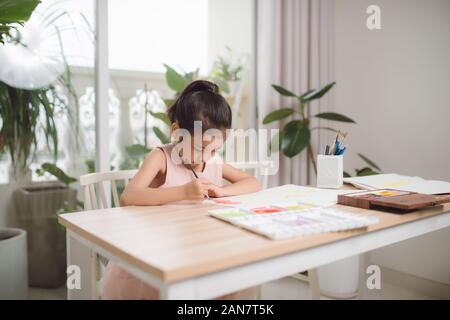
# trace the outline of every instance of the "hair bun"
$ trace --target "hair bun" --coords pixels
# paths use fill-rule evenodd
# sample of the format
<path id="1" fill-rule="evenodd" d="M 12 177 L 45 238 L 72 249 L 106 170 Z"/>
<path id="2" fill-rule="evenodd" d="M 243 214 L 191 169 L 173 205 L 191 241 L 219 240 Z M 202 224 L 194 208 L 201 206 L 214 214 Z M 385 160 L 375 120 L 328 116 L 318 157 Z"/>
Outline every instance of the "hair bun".
<path id="1" fill-rule="evenodd" d="M 183 91 L 182 95 L 185 94 L 201 91 L 205 91 L 214 93 L 218 94 L 219 92 L 219 88 L 215 83 L 205 80 L 198 80 L 191 82 Z"/>

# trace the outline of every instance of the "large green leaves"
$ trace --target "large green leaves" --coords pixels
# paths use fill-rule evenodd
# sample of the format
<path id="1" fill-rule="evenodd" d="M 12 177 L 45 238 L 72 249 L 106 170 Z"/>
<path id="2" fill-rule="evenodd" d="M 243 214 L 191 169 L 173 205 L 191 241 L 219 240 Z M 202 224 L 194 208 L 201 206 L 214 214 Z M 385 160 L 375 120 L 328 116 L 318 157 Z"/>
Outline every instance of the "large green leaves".
<path id="1" fill-rule="evenodd" d="M 362 159 L 371 167 L 377 170 L 381 171 L 381 169 L 371 160 L 362 154 L 360 153 L 358 153 L 358 156 Z"/>
<path id="2" fill-rule="evenodd" d="M 169 136 L 168 138 L 158 127 L 155 126 L 154 125 L 153 130 L 155 134 L 161 142 L 162 144 L 166 144 L 170 142 Z"/>
<path id="3" fill-rule="evenodd" d="M 37 169 L 37 174 L 41 175 L 44 171 L 49 173 L 55 177 L 61 182 L 67 185 L 69 185 L 69 184 L 77 181 L 77 179 L 69 176 L 61 169 L 54 164 L 50 163 L 43 163 L 41 166 L 41 170 Z"/>
<path id="4" fill-rule="evenodd" d="M 355 121 L 348 117 L 344 115 L 338 113 L 330 112 L 326 112 L 324 113 L 320 113 L 315 115 L 315 117 L 327 120 L 337 121 L 342 122 L 355 123 Z"/>
<path id="5" fill-rule="evenodd" d="M 297 95 L 290 91 L 278 85 L 272 84 L 272 87 L 279 93 L 284 96 L 291 97 L 297 97 Z"/>
<path id="6" fill-rule="evenodd" d="M 263 120 L 263 124 L 267 124 L 273 122 L 287 117 L 293 114 L 294 110 L 291 108 L 283 108 L 274 111 L 265 116 L 265 117 Z"/>
<path id="7" fill-rule="evenodd" d="M 40 2 L 39 0 L 0 0 L 0 43 L 3 43 L 4 39 L 3 35 L 5 35 L 9 33 L 11 27 L 16 23 L 23 23 L 27 21 L 36 7 Z"/>
<path id="8" fill-rule="evenodd" d="M 11 23 L 22 23 L 28 20 L 32 13 L 36 7 L 40 2 L 39 0 L 0 0 L 0 24 Z"/>
<path id="9" fill-rule="evenodd" d="M 356 173 L 356 176 L 364 176 L 375 175 L 379 173 L 372 170 L 372 169 L 368 167 L 365 167 L 361 169 L 355 169 Z"/>
<path id="10" fill-rule="evenodd" d="M 309 102 L 313 100 L 318 99 L 324 96 L 336 83 L 337 82 L 332 82 L 318 89 L 314 90 L 311 91 L 301 96 L 300 100 L 304 103 Z"/>
<path id="11" fill-rule="evenodd" d="M 134 157 L 141 158 L 145 157 L 150 151 L 145 145 L 139 144 L 134 144 L 125 147 L 127 153 L 130 157 Z"/>
<path id="12" fill-rule="evenodd" d="M 300 120 L 293 120 L 286 125 L 283 130 L 281 146 L 282 152 L 288 157 L 293 157 L 298 154 L 309 144 L 311 135 L 308 127 Z"/>
<path id="13" fill-rule="evenodd" d="M 154 117 L 162 121 L 167 125 L 170 126 L 171 124 L 170 120 L 166 113 L 162 112 L 156 112 L 150 111 L 150 114 Z"/>
<path id="14" fill-rule="evenodd" d="M 11 87 L 0 81 L 0 117 L 2 121 L 2 126 L 0 132 L 0 152 L 9 152 L 12 164 L 12 170 L 14 175 L 27 170 L 29 160 L 36 150 L 38 136 L 37 131 L 40 123 L 48 150 L 56 160 L 58 153 L 58 135 L 56 127 L 54 110 L 58 103 L 62 111 L 67 111 L 67 104 L 64 100 L 60 99 L 56 89 L 53 85 L 48 88 L 32 90 L 26 90 Z"/>
<path id="15" fill-rule="evenodd" d="M 381 171 L 381 169 L 375 163 L 365 156 L 360 153 L 358 153 L 358 156 L 368 164 L 369 166 L 364 167 L 360 169 L 355 169 L 355 172 L 356 176 L 362 176 L 375 175 L 380 173 Z M 347 173 L 345 173 L 344 177 L 351 176 Z M 372 170 L 375 169 L 379 171 Z"/>
<path id="16" fill-rule="evenodd" d="M 168 86 L 177 93 L 179 93 L 188 85 L 189 81 L 186 77 L 183 76 L 174 69 L 166 64 L 164 64 L 166 71 L 165 75 Z"/>

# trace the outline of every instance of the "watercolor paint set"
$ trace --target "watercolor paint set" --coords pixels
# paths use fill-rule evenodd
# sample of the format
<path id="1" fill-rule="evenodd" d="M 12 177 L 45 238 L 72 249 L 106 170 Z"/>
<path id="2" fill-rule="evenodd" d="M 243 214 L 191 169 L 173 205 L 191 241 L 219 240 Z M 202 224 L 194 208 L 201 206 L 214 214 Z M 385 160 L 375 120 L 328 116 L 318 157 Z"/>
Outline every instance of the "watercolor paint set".
<path id="1" fill-rule="evenodd" d="M 253 208 L 232 208 L 209 210 L 209 215 L 237 226 L 264 236 L 274 240 L 280 240 L 320 233 L 342 231 L 353 229 L 366 227 L 370 225 L 378 223 L 378 218 L 374 217 L 360 215 L 350 214 L 342 210 L 331 208 L 318 207 L 307 204 L 298 203 L 294 204 L 273 205 Z"/>

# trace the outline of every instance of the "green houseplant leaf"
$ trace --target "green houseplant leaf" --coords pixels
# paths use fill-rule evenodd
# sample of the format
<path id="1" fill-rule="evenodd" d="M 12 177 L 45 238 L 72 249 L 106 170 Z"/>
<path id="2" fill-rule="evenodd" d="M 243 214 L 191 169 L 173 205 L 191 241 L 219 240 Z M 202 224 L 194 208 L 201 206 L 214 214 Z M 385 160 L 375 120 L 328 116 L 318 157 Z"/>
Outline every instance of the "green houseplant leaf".
<path id="1" fill-rule="evenodd" d="M 220 90 L 221 91 L 226 93 L 230 93 L 230 88 L 228 82 L 220 78 L 216 77 L 211 79 L 213 82 L 217 84 Z"/>
<path id="2" fill-rule="evenodd" d="M 184 78 L 186 79 L 188 83 L 198 78 L 199 74 L 199 68 L 195 69 L 197 70 L 191 72 L 185 73 L 185 74 Z"/>
<path id="3" fill-rule="evenodd" d="M 145 146 L 141 144 L 134 144 L 125 147 L 127 154 L 131 157 L 138 157 L 136 158 L 145 157 L 150 151 L 150 149 Z"/>
<path id="4" fill-rule="evenodd" d="M 77 179 L 69 176 L 61 169 L 54 164 L 50 163 L 44 163 L 40 166 L 42 170 L 49 173 L 54 176 L 61 182 L 67 185 L 77 181 Z"/>
<path id="5" fill-rule="evenodd" d="M 0 0 L 0 23 L 4 24 L 7 23 L 22 23 L 28 20 L 32 13 L 36 7 L 41 1 L 37 0 Z"/>
<path id="6" fill-rule="evenodd" d="M 301 102 L 303 98 L 308 95 L 312 92 L 316 90 L 312 89 L 309 89 L 311 90 L 308 90 L 299 97 L 298 97 Z"/>
<path id="7" fill-rule="evenodd" d="M 297 97 L 297 95 L 290 91 L 278 85 L 274 84 L 272 84 L 272 87 L 279 93 L 284 96 L 291 97 Z"/>
<path id="8" fill-rule="evenodd" d="M 375 163 L 365 156 L 363 154 L 359 153 L 358 152 L 358 156 L 363 160 L 371 167 L 379 171 L 381 171 L 381 170 Z"/>
<path id="9" fill-rule="evenodd" d="M 281 147 L 285 155 L 290 158 L 298 154 L 309 144 L 310 138 L 310 131 L 308 127 L 304 126 L 304 123 L 300 120 L 293 120 L 287 124 L 283 130 L 283 133 Z"/>
<path id="10" fill-rule="evenodd" d="M 14 26 L 15 23 L 20 23 L 22 24 L 28 20 L 36 7 L 40 2 L 39 0 L 0 0 L 0 43 L 4 43 L 4 35 L 7 35 Z"/>
<path id="11" fill-rule="evenodd" d="M 379 173 L 372 170 L 372 169 L 368 167 L 365 167 L 361 169 L 356 169 L 356 175 L 359 176 L 364 176 L 375 175 Z"/>
<path id="12" fill-rule="evenodd" d="M 301 101 L 305 103 L 305 102 L 309 102 L 313 100 L 318 99 L 325 95 L 336 83 L 337 82 L 332 82 L 316 90 L 313 90 L 301 96 Z"/>
<path id="13" fill-rule="evenodd" d="M 170 142 L 170 140 L 158 127 L 154 126 L 153 129 L 153 130 L 155 134 L 161 142 L 162 144 L 166 144 Z"/>
<path id="14" fill-rule="evenodd" d="M 273 122 L 287 117 L 293 114 L 294 110 L 291 108 L 283 108 L 274 111 L 265 116 L 265 117 L 263 120 L 263 124 L 267 124 Z"/>
<path id="15" fill-rule="evenodd" d="M 190 81 L 186 78 L 184 77 L 174 69 L 166 64 L 164 64 L 166 71 L 165 75 L 168 86 L 177 93 L 179 93 L 187 86 Z"/>
<path id="16" fill-rule="evenodd" d="M 171 106 L 173 103 L 175 99 L 163 99 L 164 102 L 167 108 Z"/>
<path id="17" fill-rule="evenodd" d="M 150 111 L 150 114 L 154 117 L 164 122 L 166 125 L 170 126 L 171 124 L 170 120 L 166 113 L 162 112 L 154 112 Z"/>
<path id="18" fill-rule="evenodd" d="M 320 113 L 315 115 L 315 117 L 328 120 L 337 121 L 342 122 L 355 123 L 355 121 L 348 117 L 344 115 L 338 113 L 330 112 L 326 112 L 324 113 Z"/>
<path id="19" fill-rule="evenodd" d="M 283 136 L 283 132 L 281 131 L 279 131 L 273 136 L 270 142 L 269 149 L 271 153 L 278 152 L 279 152 L 281 148 L 281 144 Z"/>

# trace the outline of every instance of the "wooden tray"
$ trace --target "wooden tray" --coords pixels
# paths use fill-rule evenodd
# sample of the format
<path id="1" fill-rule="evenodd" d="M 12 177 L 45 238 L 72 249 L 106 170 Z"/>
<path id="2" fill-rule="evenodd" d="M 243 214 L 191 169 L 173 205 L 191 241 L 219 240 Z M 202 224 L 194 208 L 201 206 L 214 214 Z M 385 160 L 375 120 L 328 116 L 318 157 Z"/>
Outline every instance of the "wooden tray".
<path id="1" fill-rule="evenodd" d="M 374 209 L 394 212 L 399 213 L 404 213 L 428 207 L 439 205 L 450 202 L 450 195 L 431 195 L 412 192 L 389 189 L 377 189 L 379 190 L 365 191 L 361 191 L 353 193 L 341 195 L 338 195 L 338 204 L 346 205 L 368 209 Z"/>

